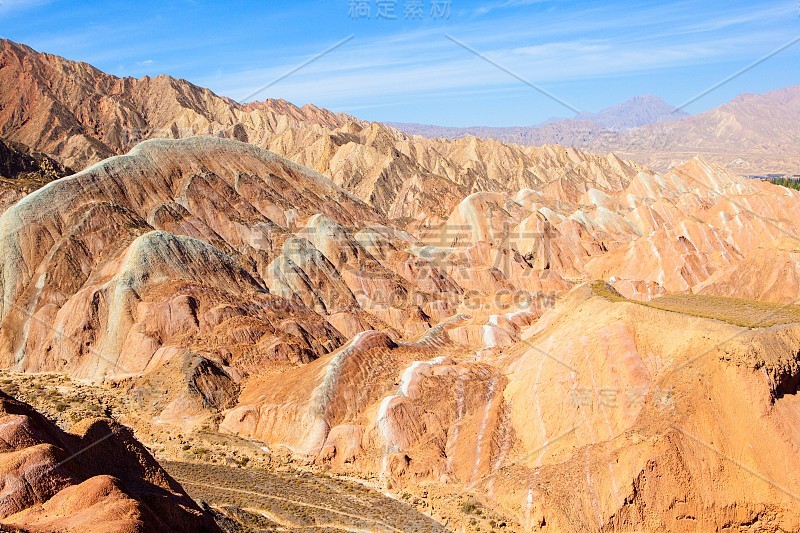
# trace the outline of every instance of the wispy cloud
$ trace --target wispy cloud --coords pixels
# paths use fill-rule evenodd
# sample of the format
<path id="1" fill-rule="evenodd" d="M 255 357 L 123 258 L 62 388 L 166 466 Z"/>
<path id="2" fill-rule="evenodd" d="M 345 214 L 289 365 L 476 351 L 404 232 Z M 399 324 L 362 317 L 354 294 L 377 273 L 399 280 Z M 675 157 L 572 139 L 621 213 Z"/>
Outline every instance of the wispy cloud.
<path id="1" fill-rule="evenodd" d="M 395 41 L 391 47 L 381 46 L 381 40 L 360 39 L 349 48 L 275 85 L 274 91 L 285 98 L 299 102 L 316 101 L 344 103 L 346 107 L 362 106 L 376 95 L 397 96 L 429 95 L 441 91 L 455 92 L 479 89 L 518 91 L 520 86 L 502 72 L 459 50 L 440 35 L 427 35 L 418 39 L 406 37 Z M 483 52 L 488 57 L 537 83 L 552 83 L 590 79 L 702 64 L 730 59 L 762 47 L 769 47 L 775 38 L 774 33 L 761 32 L 748 35 L 715 35 L 678 43 L 668 39 L 639 43 L 635 37 L 611 36 L 604 39 L 578 39 L 521 46 L 510 46 L 506 43 L 494 43 Z M 288 64 L 262 69 L 252 69 L 228 74 L 221 80 L 208 80 L 217 90 L 226 94 L 244 94 L 287 69 Z"/>
<path id="2" fill-rule="evenodd" d="M 0 16 L 6 15 L 25 10 L 27 9 L 44 5 L 50 2 L 52 0 L 2 0 L 0 3 Z"/>
<path id="3" fill-rule="evenodd" d="M 488 14 L 494 11 L 511 8 L 515 8 L 529 6 L 536 4 L 550 3 L 554 0 L 505 0 L 497 2 L 488 2 L 478 7 L 474 10 L 474 14 L 480 16 Z"/>

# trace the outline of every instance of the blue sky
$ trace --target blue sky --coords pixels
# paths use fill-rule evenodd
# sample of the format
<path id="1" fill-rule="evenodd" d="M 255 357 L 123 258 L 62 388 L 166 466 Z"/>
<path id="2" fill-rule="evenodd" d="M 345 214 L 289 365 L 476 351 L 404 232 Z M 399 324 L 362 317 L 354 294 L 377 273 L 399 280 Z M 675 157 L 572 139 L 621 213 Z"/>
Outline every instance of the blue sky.
<path id="1" fill-rule="evenodd" d="M 800 7 L 796 1 L 571 2 L 555 0 L 386 0 L 268 1 L 140 0 L 136 2 L 61 0 L 1 0 L 0 5 L 0 35 L 29 45 L 36 49 L 87 62 L 117 76 L 169 75 L 187 79 L 238 101 L 268 84 L 272 85 L 254 99 L 284 98 L 299 105 L 310 103 L 370 120 L 416 122 L 459 126 L 480 125 L 503 126 L 536 124 L 552 116 L 574 116 L 573 111 L 508 74 L 508 70 L 577 109 L 594 112 L 639 94 L 655 93 L 674 105 L 681 104 L 800 35 Z M 689 112 L 701 112 L 721 104 L 744 92 L 758 93 L 800 83 L 800 46 L 799 42 L 686 107 Z M 275 81 L 349 37 L 345 43 L 281 80 Z M 448 35 L 504 68 L 499 68 L 455 43 Z M 370 14 L 354 12 L 352 4 L 367 4 Z M 434 1 L 440 12 L 432 14 Z"/>

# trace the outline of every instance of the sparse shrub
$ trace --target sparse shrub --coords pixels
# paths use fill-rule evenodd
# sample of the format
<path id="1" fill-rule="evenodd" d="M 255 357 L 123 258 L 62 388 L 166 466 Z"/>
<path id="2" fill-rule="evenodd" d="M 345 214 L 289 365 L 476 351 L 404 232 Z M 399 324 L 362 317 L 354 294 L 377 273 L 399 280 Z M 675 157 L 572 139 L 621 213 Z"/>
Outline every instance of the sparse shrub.
<path id="1" fill-rule="evenodd" d="M 476 512 L 477 507 L 474 502 L 463 502 L 460 507 L 462 513 L 467 514 L 472 514 Z"/>

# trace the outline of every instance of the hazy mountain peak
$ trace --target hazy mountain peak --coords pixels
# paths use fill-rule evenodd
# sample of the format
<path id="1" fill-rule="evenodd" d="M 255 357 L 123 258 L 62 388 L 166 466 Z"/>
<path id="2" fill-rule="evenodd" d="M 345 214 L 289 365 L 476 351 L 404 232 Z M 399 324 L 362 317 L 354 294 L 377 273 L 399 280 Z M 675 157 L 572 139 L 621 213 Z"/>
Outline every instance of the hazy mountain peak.
<path id="1" fill-rule="evenodd" d="M 607 129 L 615 131 L 629 129 L 646 125 L 678 119 L 688 115 L 685 111 L 679 110 L 656 95 L 646 94 L 633 97 L 622 103 L 610 107 L 596 113 L 582 112 L 576 116 L 574 120 L 586 120 L 594 122 Z"/>

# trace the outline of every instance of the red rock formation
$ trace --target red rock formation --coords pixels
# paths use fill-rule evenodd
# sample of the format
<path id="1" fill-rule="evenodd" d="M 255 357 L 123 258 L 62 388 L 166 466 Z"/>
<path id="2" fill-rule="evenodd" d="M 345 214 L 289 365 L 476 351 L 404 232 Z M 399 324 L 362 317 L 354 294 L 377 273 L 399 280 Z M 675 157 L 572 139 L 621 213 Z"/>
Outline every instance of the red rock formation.
<path id="1" fill-rule="evenodd" d="M 565 289 L 563 281 L 540 283 L 533 269 L 525 265 L 515 267 L 521 283 L 508 279 L 486 283 L 496 259 L 491 243 L 469 248 L 470 264 L 455 267 L 435 254 L 427 255 L 415 237 L 386 225 L 384 216 L 320 175 L 248 144 L 212 138 L 196 138 L 179 141 L 155 140 L 142 143 L 130 155 L 114 158 L 34 192 L 0 217 L 0 246 L 4 251 L 0 340 L 4 367 L 27 371 L 55 371 L 90 379 L 135 377 L 140 390 L 151 388 L 170 391 L 155 402 L 158 414 L 168 419 L 188 420 L 235 404 L 240 381 L 281 366 L 306 363 L 332 351 L 364 329 L 382 329 L 396 338 L 413 338 L 463 309 L 479 315 L 524 310 L 534 304 L 505 297 L 521 290 Z"/>
<path id="2" fill-rule="evenodd" d="M 61 430 L 30 407 L 0 392 L 0 476 L 2 480 L 2 492 L 0 496 L 0 525 L 16 530 L 31 531 L 84 531 L 88 532 L 115 531 L 127 532 L 164 531 L 219 531 L 212 517 L 200 509 L 183 490 L 156 462 L 143 446 L 136 441 L 130 430 L 108 419 L 85 420 L 67 433 Z"/>

